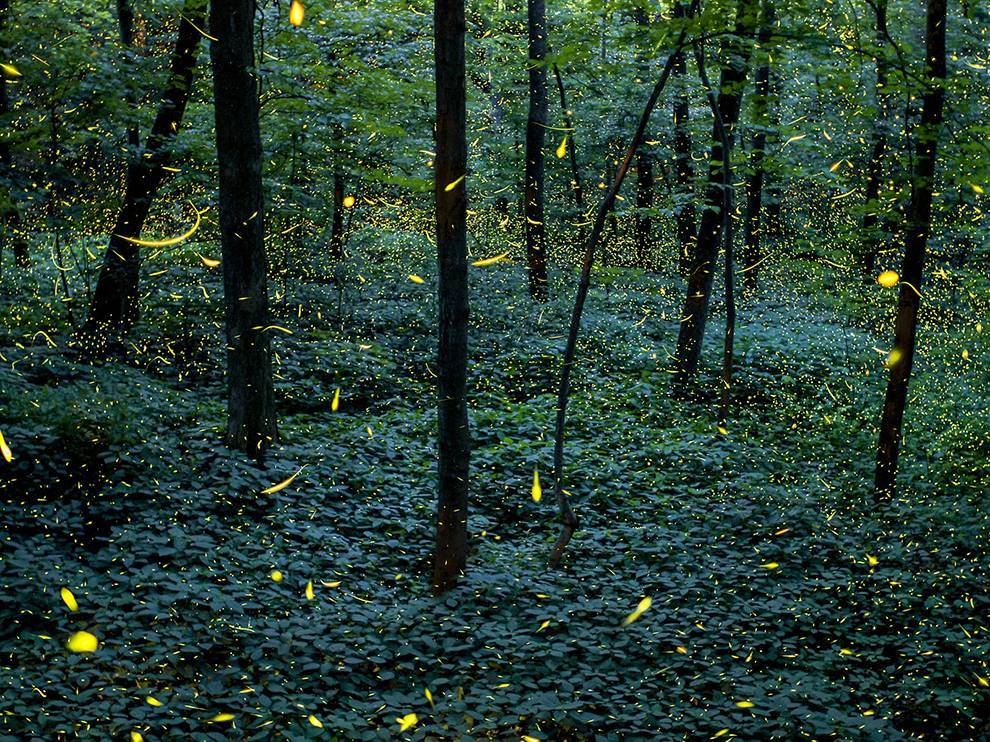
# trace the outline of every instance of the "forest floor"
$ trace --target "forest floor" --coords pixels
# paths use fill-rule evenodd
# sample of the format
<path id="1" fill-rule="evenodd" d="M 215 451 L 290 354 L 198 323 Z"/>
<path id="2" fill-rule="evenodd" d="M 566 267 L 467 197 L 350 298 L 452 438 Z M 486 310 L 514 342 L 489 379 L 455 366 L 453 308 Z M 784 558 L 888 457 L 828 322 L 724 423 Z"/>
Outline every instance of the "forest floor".
<path id="1" fill-rule="evenodd" d="M 556 274 L 552 302 L 534 308 L 517 262 L 472 269 L 471 420 L 473 439 L 469 571 L 458 589 L 436 600 L 427 589 L 435 489 L 434 264 L 421 236 L 360 237 L 336 284 L 322 273 L 271 284 L 281 442 L 262 471 L 219 447 L 225 401 L 219 271 L 204 267 L 192 248 L 149 264 L 144 314 L 123 362 L 87 367 L 68 354 L 64 305 L 50 300 L 51 279 L 38 267 L 38 290 L 5 276 L 0 345 L 0 425 L 15 459 L 0 471 L 0 737 L 105 739 L 139 731 L 147 739 L 392 738 L 408 713 L 419 719 L 402 737 L 581 739 L 600 736 L 658 739 L 984 739 L 990 716 L 990 598 L 987 399 L 988 337 L 949 319 L 946 307 L 929 311 L 911 394 L 899 497 L 878 506 L 871 499 L 874 452 L 894 294 L 858 284 L 846 270 L 766 272 L 764 290 L 740 303 L 736 400 L 727 435 L 717 431 L 712 403 L 672 400 L 668 372 L 682 289 L 677 277 L 623 269 L 598 269 L 582 334 L 568 429 L 566 484 L 582 524 L 556 573 L 544 566 L 557 531 L 553 499 L 529 497 L 534 468 L 549 481 L 556 378 L 573 291 L 573 274 Z M 718 303 L 710 325 L 703 384 L 715 389 L 722 322 Z M 80 628 L 97 635 L 101 647 L 93 654 L 68 653 L 65 639 Z M 620 624 L 646 595 L 654 604 L 630 627 Z M 67 586 L 79 609 L 71 613 L 58 595 Z M 272 494 L 260 492 L 298 472 L 291 484 Z"/>

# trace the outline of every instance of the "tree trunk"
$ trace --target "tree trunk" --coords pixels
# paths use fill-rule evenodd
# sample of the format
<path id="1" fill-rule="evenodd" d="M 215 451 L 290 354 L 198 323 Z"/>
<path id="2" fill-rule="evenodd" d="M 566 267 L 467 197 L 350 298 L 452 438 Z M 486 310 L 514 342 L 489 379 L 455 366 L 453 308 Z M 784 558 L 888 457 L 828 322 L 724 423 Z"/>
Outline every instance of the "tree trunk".
<path id="1" fill-rule="evenodd" d="M 434 17 L 435 39 L 436 118 L 435 201 L 439 277 L 438 410 L 438 470 L 439 486 L 436 525 L 436 540 L 432 586 L 438 595 L 453 587 L 466 567 L 470 442 L 466 393 L 468 301 L 466 227 L 466 166 L 465 13 L 464 0 L 436 0 Z"/>
<path id="2" fill-rule="evenodd" d="M 211 0 L 210 33 L 218 40 L 211 42 L 217 157 L 219 169 L 219 222 L 222 252 L 227 350 L 228 413 L 226 443 L 262 462 L 267 448 L 277 439 L 268 326 L 267 261 L 264 243 L 264 207 L 262 187 L 262 160 L 254 50 L 255 0 Z"/>
<path id="3" fill-rule="evenodd" d="M 545 0 L 528 0 L 529 110 L 526 132 L 524 212 L 530 295 L 537 301 L 545 301 L 548 295 L 544 219 L 544 149 L 547 118 L 547 91 L 546 70 L 544 63 L 547 48 L 546 35 Z"/>
<path id="4" fill-rule="evenodd" d="M 736 315 L 734 293 L 733 218 L 734 205 L 731 160 L 732 144 L 729 139 L 718 106 L 717 98 L 707 75 L 704 52 L 701 44 L 696 43 L 693 48 L 700 79 L 705 90 L 713 116 L 713 121 L 722 145 L 723 152 L 728 153 L 722 168 L 723 186 L 723 205 L 721 230 L 723 237 L 725 270 L 724 275 L 726 314 L 721 391 L 718 409 L 718 420 L 720 425 L 726 425 L 731 393 Z"/>
<path id="5" fill-rule="evenodd" d="M 566 547 L 580 524 L 570 505 L 563 486 L 565 424 L 570 392 L 570 382 L 583 310 L 590 286 L 591 271 L 607 217 L 613 206 L 626 174 L 644 138 L 654 108 L 671 74 L 677 54 L 682 52 L 687 30 L 682 28 L 676 40 L 673 52 L 669 55 L 659 78 L 642 112 L 637 129 L 597 211 L 593 226 L 585 245 L 582 267 L 568 331 L 558 388 L 554 450 L 554 487 L 562 528 L 549 559 L 549 566 L 554 569 L 559 565 Z M 699 0 L 694 0 L 692 7 L 697 7 Z"/>
<path id="6" fill-rule="evenodd" d="M 689 115 L 690 107 L 686 81 L 686 58 L 683 51 L 678 51 L 673 68 L 675 83 L 675 93 L 673 99 L 673 143 L 675 166 L 676 193 L 673 198 L 674 202 L 678 243 L 680 272 L 682 276 L 687 277 L 693 264 L 697 238 L 696 215 L 692 184 L 694 175 L 691 154 L 691 139 L 689 125 Z M 674 18 L 685 19 L 689 17 L 689 5 L 679 1 L 674 6 Z"/>
<path id="7" fill-rule="evenodd" d="M 150 133 L 139 157 L 128 169 L 124 200 L 112 230 L 90 309 L 86 330 L 87 341 L 102 346 L 108 334 L 124 335 L 138 318 L 139 246 L 128 240 L 139 237 L 165 174 L 171 155 L 170 147 L 176 135 L 190 95 L 197 52 L 201 33 L 195 28 L 204 26 L 206 0 L 185 0 L 179 24 L 179 29 L 172 56 L 170 77 Z M 101 348 L 89 348 L 97 352 Z"/>
<path id="8" fill-rule="evenodd" d="M 636 251 L 637 267 L 648 270 L 651 266 L 650 254 L 652 241 L 652 217 L 650 213 L 654 202 L 654 193 L 653 154 L 642 146 L 637 154 L 636 229 Z M 649 21 L 646 11 L 641 5 L 635 9 L 633 16 L 643 36 L 648 35 Z M 649 70 L 649 64 L 646 55 L 639 53 L 638 58 L 640 73 L 645 77 Z"/>
<path id="9" fill-rule="evenodd" d="M 572 173 L 572 186 L 575 202 L 578 212 L 578 218 L 583 220 L 585 208 L 584 204 L 582 180 L 577 157 L 576 133 L 571 110 L 568 108 L 565 89 L 559 67 L 554 63 L 553 70 L 557 86 L 564 124 L 567 133 L 568 141 L 567 149 Z"/>
<path id="10" fill-rule="evenodd" d="M 775 22 L 775 10 L 772 0 L 764 0 L 763 13 L 758 39 L 759 53 L 763 61 L 755 72 L 753 99 L 753 122 L 756 128 L 752 138 L 749 156 L 749 171 L 747 175 L 747 203 L 743 228 L 743 266 L 744 286 L 752 292 L 758 286 L 758 267 L 761 261 L 760 251 L 762 196 L 765 177 L 764 166 L 767 128 L 769 127 L 768 106 L 771 56 L 768 47 L 772 37 L 772 27 Z"/>
<path id="11" fill-rule="evenodd" d="M 335 171 L 334 175 L 333 206 L 331 238 L 331 260 L 338 261 L 344 258 L 344 208 L 343 203 L 345 195 L 345 175 L 339 171 Z"/>
<path id="12" fill-rule="evenodd" d="M 6 202 L 3 206 L 3 218 L 5 225 L 5 237 L 10 239 L 15 263 L 19 268 L 28 268 L 31 264 L 27 241 L 20 229 L 20 214 L 18 206 L 14 198 L 12 185 L 14 177 L 9 139 L 5 135 L 0 140 L 0 176 L 7 181 L 6 194 Z M 6 80 L 0 79 L 0 120 L 4 124 L 6 132 L 10 130 L 5 119 L 10 110 Z M 0 34 L 4 33 L 9 14 L 9 0 L 0 0 Z"/>
<path id="13" fill-rule="evenodd" d="M 887 136 L 890 102 L 887 90 L 888 66 L 885 56 L 887 52 L 887 0 L 873 0 L 872 5 L 875 13 L 876 59 L 876 103 L 877 109 L 874 120 L 872 136 L 873 145 L 867 171 L 865 212 L 862 224 L 864 236 L 862 259 L 865 277 L 871 278 L 875 272 L 877 255 L 881 239 L 878 229 L 878 225 L 881 208 L 879 202 L 881 187 L 884 175 L 884 161 L 888 145 Z"/>
<path id="14" fill-rule="evenodd" d="M 895 330 L 894 347 L 887 362 L 890 370 L 880 430 L 875 479 L 875 495 L 877 499 L 892 496 L 895 491 L 898 458 L 904 412 L 915 349 L 916 333 L 927 238 L 930 228 L 938 140 L 943 117 L 944 87 L 946 75 L 946 0 L 927 0 L 926 57 L 926 84 L 921 123 L 917 130 L 912 192 Z"/>
<path id="15" fill-rule="evenodd" d="M 675 361 L 675 386 L 682 391 L 696 376 L 708 313 L 715 265 L 718 255 L 718 238 L 723 218 L 723 159 L 730 154 L 725 153 L 717 127 L 713 124 L 711 154 L 704 206 L 695 257 L 688 281 L 687 293 L 682 314 Z M 758 6 L 756 0 L 738 0 L 736 12 L 734 36 L 727 41 L 724 56 L 726 62 L 722 69 L 718 98 L 718 106 L 730 146 L 733 141 L 751 49 L 750 38 L 756 25 Z"/>
<path id="16" fill-rule="evenodd" d="M 134 47 L 134 13 L 129 0 L 117 0 L 117 8 L 119 32 L 122 45 L 126 48 Z M 128 142 L 131 152 L 128 162 L 128 179 L 132 177 L 131 171 L 136 164 L 135 156 L 140 145 L 139 131 L 135 125 L 128 128 Z M 128 94 L 128 102 L 133 109 L 137 106 L 136 102 L 130 94 Z M 133 72 L 128 64 L 125 68 L 129 75 Z"/>

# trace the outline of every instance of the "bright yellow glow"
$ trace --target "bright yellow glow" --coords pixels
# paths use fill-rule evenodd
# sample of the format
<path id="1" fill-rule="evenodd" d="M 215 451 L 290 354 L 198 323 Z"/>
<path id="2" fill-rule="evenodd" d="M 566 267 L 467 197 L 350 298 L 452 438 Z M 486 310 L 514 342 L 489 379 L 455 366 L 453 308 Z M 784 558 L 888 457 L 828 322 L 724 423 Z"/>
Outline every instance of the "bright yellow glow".
<path id="1" fill-rule="evenodd" d="M 130 243 L 146 247 L 169 247 L 180 243 L 192 236 L 199 228 L 201 221 L 201 213 L 190 203 L 195 213 L 195 221 L 192 227 L 186 232 L 176 237 L 158 241 L 137 239 L 120 235 L 116 236 Z"/>
<path id="2" fill-rule="evenodd" d="M 261 494 L 271 494 L 276 493 L 284 489 L 292 483 L 297 476 L 301 473 L 302 469 L 301 469 L 286 479 L 279 483 L 271 486 L 263 490 Z"/>
<path id="3" fill-rule="evenodd" d="M 305 13 L 304 7 L 299 0 L 292 0 L 289 13 L 289 20 L 292 25 L 297 28 L 301 26 L 303 22 Z"/>
<path id="4" fill-rule="evenodd" d="M 879 274 L 877 281 L 880 285 L 886 288 L 890 288 L 896 285 L 900 279 L 898 273 L 892 270 L 886 270 Z"/>
<path id="5" fill-rule="evenodd" d="M 62 600 L 71 611 L 74 612 L 78 610 L 78 604 L 72 592 L 67 588 L 62 588 L 60 592 Z"/>
<path id="6" fill-rule="evenodd" d="M 78 653 L 90 653 L 94 652 L 98 649 L 99 643 L 96 636 L 86 631 L 78 631 L 71 635 L 67 642 L 67 647 L 70 651 Z"/>
<path id="7" fill-rule="evenodd" d="M 414 713 L 409 713 L 402 717 L 396 719 L 400 726 L 400 733 L 405 731 L 414 726 L 418 723 L 418 716 Z"/>
<path id="8" fill-rule="evenodd" d="M 627 626 L 639 619 L 644 612 L 652 606 L 652 597 L 644 597 L 639 603 L 634 611 L 625 617 L 622 623 L 623 626 Z"/>

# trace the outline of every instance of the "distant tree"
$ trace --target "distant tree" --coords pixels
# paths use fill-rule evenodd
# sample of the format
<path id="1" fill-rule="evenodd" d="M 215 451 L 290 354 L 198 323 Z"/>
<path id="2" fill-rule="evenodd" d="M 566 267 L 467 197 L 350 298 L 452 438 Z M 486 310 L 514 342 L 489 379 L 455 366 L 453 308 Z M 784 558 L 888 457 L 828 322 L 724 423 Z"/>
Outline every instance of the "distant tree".
<path id="1" fill-rule="evenodd" d="M 0 216 L 3 220 L 4 237 L 10 240 L 15 263 L 18 267 L 25 268 L 31 265 L 27 241 L 20 226 L 20 210 L 14 195 L 15 174 L 13 170 L 9 134 L 5 131 L 0 138 L 0 198 Z M 7 87 L 6 73 L 0 81 L 0 121 L 4 121 L 10 109 Z M 3 35 L 10 15 L 10 0 L 0 0 L 0 38 Z"/>
<path id="2" fill-rule="evenodd" d="M 466 566 L 470 438 L 466 395 L 468 298 L 466 229 L 467 171 L 465 60 L 465 0 L 436 0 L 434 17 L 436 108 L 435 205 L 439 277 L 438 412 L 438 473 L 439 485 L 432 589 L 438 594 L 453 588 Z"/>
<path id="3" fill-rule="evenodd" d="M 943 119 L 944 89 L 946 77 L 946 0 L 927 0 L 925 71 L 926 85 L 920 124 L 917 129 L 911 199 L 904 257 L 900 277 L 900 288 L 893 349 L 888 357 L 889 375 L 880 429 L 875 480 L 875 494 L 878 499 L 891 496 L 895 493 L 898 458 L 908 387 L 914 359 L 918 315 L 927 240 L 930 228 L 938 142 Z"/>
<path id="4" fill-rule="evenodd" d="M 526 245 L 529 274 L 530 295 L 537 301 L 545 301 L 548 295 L 547 276 L 547 262 L 544 217 L 544 186 L 545 174 L 544 151 L 547 121 L 547 77 L 545 63 L 547 50 L 545 0 L 528 0 L 528 47 L 529 113 L 526 128 L 524 206 Z"/>
<path id="5" fill-rule="evenodd" d="M 213 74 L 217 160 L 219 168 L 219 222 L 222 250 L 227 358 L 228 409 L 226 443 L 260 461 L 277 437 L 269 334 L 267 279 L 268 265 L 264 243 L 264 203 L 262 187 L 262 155 L 254 48 L 254 22 L 257 0 L 212 0 L 210 11 L 211 53 Z"/>
<path id="6" fill-rule="evenodd" d="M 135 16 L 130 0 L 117 0 L 117 7 L 118 25 L 121 43 L 127 50 L 135 46 L 134 27 Z M 128 130 L 128 145 L 132 153 L 136 153 L 140 144 L 140 138 L 139 131 L 136 125 L 131 125 Z M 127 161 L 128 173 L 128 180 L 134 177 L 133 170 L 139 165 L 139 161 L 131 155 Z M 136 101 L 129 95 L 129 102 L 132 107 L 136 107 Z M 124 67 L 130 75 L 133 71 L 128 67 Z"/>
<path id="7" fill-rule="evenodd" d="M 681 390 L 694 379 L 697 371 L 709 308 L 714 273 L 723 218 L 723 161 L 730 153 L 724 152 L 717 124 L 713 128 L 708 180 L 693 265 L 690 272 L 677 346 L 675 365 L 675 384 Z M 734 129 L 738 119 L 752 45 L 751 38 L 756 27 L 759 10 L 758 0 L 737 0 L 733 34 L 725 42 L 718 98 L 718 107 L 730 146 L 734 136 Z"/>
<path id="8" fill-rule="evenodd" d="M 675 178 L 676 190 L 674 194 L 680 272 L 685 278 L 690 274 L 697 237 L 696 210 L 692 184 L 694 176 L 691 154 L 692 147 L 689 123 L 690 107 L 686 78 L 686 57 L 683 50 L 678 50 L 676 54 L 673 70 L 675 89 L 673 97 L 673 145 L 675 164 Z M 678 0 L 674 6 L 674 17 L 680 19 L 689 18 L 690 8 L 688 3 Z"/>
<path id="9" fill-rule="evenodd" d="M 85 335 L 90 351 L 102 352 L 108 335 L 124 335 L 138 318 L 138 293 L 140 269 L 140 247 L 131 240 L 139 238 L 171 158 L 171 146 L 183 117 L 190 95 L 197 52 L 201 36 L 200 28 L 205 24 L 206 0 L 185 0 L 181 11 L 178 32 L 171 58 L 171 72 L 153 125 L 143 148 L 128 167 L 124 198 L 111 233 L 103 264 L 91 302 Z"/>
<path id="10" fill-rule="evenodd" d="M 888 89 L 889 80 L 887 12 L 888 0 L 869 0 L 875 15 L 875 100 L 876 110 L 873 118 L 871 154 L 867 170 L 865 201 L 865 211 L 862 222 L 864 237 L 864 245 L 862 249 L 862 258 L 865 276 L 871 277 L 875 271 L 880 240 L 878 223 L 881 210 L 879 201 L 884 175 L 884 166 L 889 146 L 888 131 L 892 114 L 891 95 Z"/>
<path id="11" fill-rule="evenodd" d="M 653 208 L 655 182 L 653 170 L 653 154 L 647 147 L 640 147 L 637 157 L 636 222 L 636 257 L 638 268 L 650 268 L 650 254 L 652 246 L 652 217 L 649 211 Z M 633 17 L 639 28 L 640 48 L 648 46 L 649 36 L 649 17 L 644 5 L 637 5 L 633 12 Z M 644 77 L 650 69 L 648 62 L 649 55 L 639 52 L 637 61 L 640 72 Z"/>
<path id="12" fill-rule="evenodd" d="M 772 29 L 776 19 L 773 0 L 764 0 L 757 42 L 757 53 L 762 60 L 755 73 L 752 100 L 752 110 L 754 130 L 749 151 L 749 168 L 746 179 L 747 202 L 743 225 L 743 278 L 745 287 L 753 291 L 758 285 L 758 268 L 761 261 L 760 242 L 762 234 L 761 218 L 763 192 L 765 177 L 765 151 L 770 120 L 768 113 L 771 65 L 772 56 L 769 47 L 772 36 Z"/>
<path id="13" fill-rule="evenodd" d="M 564 126 L 566 133 L 566 147 L 571 169 L 571 186 L 577 210 L 579 221 L 583 221 L 585 208 L 582 178 L 577 158 L 577 152 L 576 135 L 573 114 L 568 105 L 565 87 L 562 76 L 557 64 L 553 64 L 553 69 L 561 107 Z"/>
<path id="14" fill-rule="evenodd" d="M 334 171 L 333 182 L 333 207 L 331 229 L 331 259 L 340 261 L 344 256 L 344 204 L 346 179 L 344 173 L 338 169 Z"/>

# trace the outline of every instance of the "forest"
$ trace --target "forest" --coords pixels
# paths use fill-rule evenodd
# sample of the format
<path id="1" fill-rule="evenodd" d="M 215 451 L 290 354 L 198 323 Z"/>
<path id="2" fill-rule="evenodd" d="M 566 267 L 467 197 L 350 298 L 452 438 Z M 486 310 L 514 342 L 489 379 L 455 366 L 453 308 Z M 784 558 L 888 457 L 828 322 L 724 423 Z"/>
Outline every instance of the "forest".
<path id="1" fill-rule="evenodd" d="M 0 740 L 990 740 L 990 174 L 990 5 L 971 0 L 293 0 L 0 0 Z"/>

